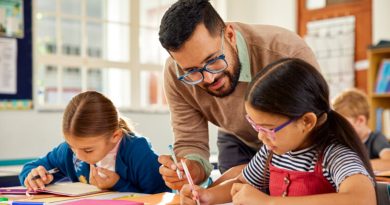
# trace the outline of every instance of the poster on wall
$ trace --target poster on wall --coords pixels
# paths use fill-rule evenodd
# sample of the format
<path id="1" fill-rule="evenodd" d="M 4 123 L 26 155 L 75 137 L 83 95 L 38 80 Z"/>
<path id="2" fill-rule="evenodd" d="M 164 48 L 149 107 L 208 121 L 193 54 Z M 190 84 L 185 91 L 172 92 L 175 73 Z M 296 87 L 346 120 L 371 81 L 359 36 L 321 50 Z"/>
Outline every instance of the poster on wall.
<path id="1" fill-rule="evenodd" d="M 0 36 L 7 37 L 19 38 L 23 38 L 24 34 L 23 17 L 23 0 L 1 0 L 0 3 Z"/>
<path id="2" fill-rule="evenodd" d="M 17 53 L 17 44 L 16 39 L 12 38 L 0 38 L 0 94 L 16 94 L 17 90 L 17 69 L 16 65 L 17 59 L 16 57 Z"/>

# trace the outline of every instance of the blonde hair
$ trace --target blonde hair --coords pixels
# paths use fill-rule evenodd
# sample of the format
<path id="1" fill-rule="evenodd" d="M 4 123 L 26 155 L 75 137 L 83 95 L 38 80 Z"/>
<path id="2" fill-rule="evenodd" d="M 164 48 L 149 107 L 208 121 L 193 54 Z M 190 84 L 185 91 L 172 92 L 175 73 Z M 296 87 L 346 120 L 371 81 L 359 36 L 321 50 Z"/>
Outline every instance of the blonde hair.
<path id="1" fill-rule="evenodd" d="M 126 133 L 133 133 L 126 121 L 120 117 L 117 110 L 112 102 L 102 94 L 95 91 L 88 91 L 79 94 L 72 98 L 65 110 L 63 117 L 63 134 L 80 137 L 103 136 L 111 136 L 116 130 L 121 129 Z"/>
<path id="2" fill-rule="evenodd" d="M 335 111 L 346 117 L 356 118 L 360 115 L 361 115 L 365 116 L 368 121 L 369 117 L 369 105 L 366 94 L 363 92 L 359 90 L 355 89 L 351 89 L 345 91 L 338 96 L 333 100 L 333 107 Z"/>

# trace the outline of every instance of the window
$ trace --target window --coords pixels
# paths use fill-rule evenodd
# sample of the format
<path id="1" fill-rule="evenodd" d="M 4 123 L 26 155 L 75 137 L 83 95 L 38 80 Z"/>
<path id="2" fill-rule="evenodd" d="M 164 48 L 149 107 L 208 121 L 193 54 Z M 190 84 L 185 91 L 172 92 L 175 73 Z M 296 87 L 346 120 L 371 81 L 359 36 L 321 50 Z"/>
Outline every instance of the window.
<path id="1" fill-rule="evenodd" d="M 175 0 L 155 0 L 151 1 L 131 0 L 34 0 L 33 4 L 34 8 L 34 49 L 35 95 L 37 107 L 41 109 L 62 109 L 75 94 L 88 90 L 95 90 L 103 93 L 110 97 L 117 106 L 123 109 L 148 109 L 152 106 L 156 109 L 167 109 L 162 88 L 162 71 L 165 60 L 168 56 L 167 52 L 162 48 L 158 40 L 158 33 L 160 21 L 163 14 Z"/>

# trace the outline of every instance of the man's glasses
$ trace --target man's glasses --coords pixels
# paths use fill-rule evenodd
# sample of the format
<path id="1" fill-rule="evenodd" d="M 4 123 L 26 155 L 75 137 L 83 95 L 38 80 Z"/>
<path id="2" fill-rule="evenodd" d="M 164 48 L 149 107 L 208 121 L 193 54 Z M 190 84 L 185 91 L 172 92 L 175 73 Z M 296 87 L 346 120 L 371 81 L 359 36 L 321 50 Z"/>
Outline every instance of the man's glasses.
<path id="1" fill-rule="evenodd" d="M 280 125 L 273 129 L 268 129 L 261 126 L 255 123 L 249 116 L 250 115 L 247 115 L 245 116 L 247 120 L 251 125 L 255 131 L 261 134 L 263 134 L 267 136 L 267 137 L 273 141 L 275 141 L 275 133 L 279 131 L 288 125 L 292 122 L 298 119 L 300 117 L 295 117 Z"/>
<path id="2" fill-rule="evenodd" d="M 178 68 L 177 69 L 176 67 L 176 72 L 178 77 L 178 80 L 180 80 L 188 84 L 193 85 L 197 84 L 203 81 L 204 77 L 203 72 L 205 71 L 214 74 L 219 73 L 225 70 L 228 66 L 228 64 L 225 58 L 224 51 L 224 33 L 222 30 L 221 35 L 222 40 L 221 47 L 221 52 L 222 54 L 217 57 L 206 62 L 203 68 L 194 68 L 190 70 L 183 75 L 179 76 L 179 74 Z M 177 63 L 176 64 L 177 66 L 178 67 L 180 67 Z"/>

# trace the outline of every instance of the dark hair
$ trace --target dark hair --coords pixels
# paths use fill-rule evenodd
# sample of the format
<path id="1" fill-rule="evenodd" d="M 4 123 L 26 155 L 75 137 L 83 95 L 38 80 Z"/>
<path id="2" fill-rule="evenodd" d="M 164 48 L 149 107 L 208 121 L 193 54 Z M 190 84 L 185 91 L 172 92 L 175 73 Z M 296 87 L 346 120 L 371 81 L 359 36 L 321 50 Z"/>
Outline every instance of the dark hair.
<path id="1" fill-rule="evenodd" d="M 209 32 L 211 36 L 219 35 L 221 31 L 225 28 L 225 23 L 216 11 L 209 2 L 209 0 L 180 0 L 175 3 L 167 10 L 162 18 L 160 26 L 159 35 L 159 39 L 162 45 L 166 50 L 171 51 L 176 51 L 181 48 L 185 41 L 189 39 L 198 24 L 203 23 Z"/>
<path id="2" fill-rule="evenodd" d="M 250 84 L 247 90 L 245 99 L 253 108 L 261 111 L 285 116 L 290 118 L 298 117 L 305 113 L 312 112 L 316 114 L 319 119 L 327 119 L 322 124 L 317 122 L 317 126 L 311 131 L 310 136 L 311 144 L 315 145 L 320 153 L 330 144 L 334 142 L 344 145 L 354 151 L 362 160 L 366 168 L 374 181 L 374 175 L 369 160 L 368 155 L 363 145 L 354 129 L 346 119 L 336 112 L 330 109 L 328 85 L 322 75 L 311 65 L 302 60 L 294 58 L 285 58 L 272 63 L 261 70 L 255 77 Z"/>
<path id="3" fill-rule="evenodd" d="M 108 136 L 114 133 L 116 130 L 121 129 L 128 133 L 132 133 L 126 121 L 118 116 L 118 112 L 112 102 L 106 97 L 100 93 L 93 91 L 88 91 L 79 94 L 72 98 L 65 110 L 63 117 L 63 133 L 69 135 L 79 137 L 101 136 L 103 135 Z"/>

